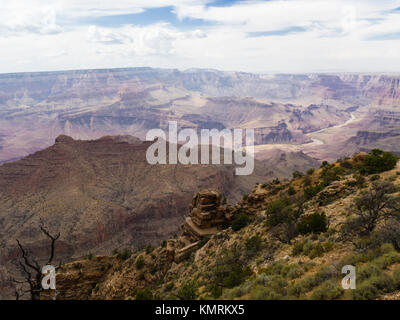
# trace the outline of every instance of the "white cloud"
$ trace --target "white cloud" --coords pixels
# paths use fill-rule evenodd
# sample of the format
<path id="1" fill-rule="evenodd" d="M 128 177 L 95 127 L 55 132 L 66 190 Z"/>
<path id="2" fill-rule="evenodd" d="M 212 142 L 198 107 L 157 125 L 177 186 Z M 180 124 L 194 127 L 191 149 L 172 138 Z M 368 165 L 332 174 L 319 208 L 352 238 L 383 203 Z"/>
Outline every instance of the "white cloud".
<path id="1" fill-rule="evenodd" d="M 141 56 L 148 55 L 168 55 L 176 52 L 175 45 L 178 40 L 205 38 L 205 33 L 199 30 L 182 32 L 174 28 L 167 23 L 161 23 L 143 27 L 127 26 L 112 30 L 105 28 L 101 28 L 94 26 L 90 26 L 88 30 L 88 37 L 90 41 L 98 43 L 109 44 L 117 44 L 124 45 L 123 50 L 133 55 L 137 55 Z"/>
<path id="2" fill-rule="evenodd" d="M 0 72 L 113 67 L 145 66 L 179 68 L 203 67 L 256 72 L 368 71 L 399 71 L 400 44 L 398 40 L 377 41 L 385 35 L 400 33 L 400 12 L 389 12 L 399 6 L 398 0 L 293 0 L 243 1 L 226 8 L 205 6 L 206 1 L 186 0 L 116 0 L 112 1 L 78 0 L 60 0 L 46 1 L 46 7 L 38 0 L 12 2 L 0 0 L 0 31 Z M 133 25 L 110 28 L 77 24 L 63 25 L 64 18 L 70 21 L 79 18 L 140 12 L 146 8 L 171 5 L 180 19 L 202 19 L 213 23 L 192 31 L 178 28 L 164 21 L 147 26 Z M 250 37 L 249 33 L 271 32 L 268 36 Z M 303 32 L 287 33 L 293 27 L 305 28 Z M 53 59 L 46 59 L 51 56 L 57 57 Z M 16 65 L 16 61 L 25 63 Z"/>
<path id="3" fill-rule="evenodd" d="M 0 35 L 35 33 L 44 34 L 55 34 L 59 33 L 64 29 L 56 23 L 56 11 L 54 7 L 48 6 L 25 6 L 23 3 L 15 1 L 16 2 L 9 2 L 5 4 L 0 3 L 1 8 L 0 13 Z"/>
<path id="4" fill-rule="evenodd" d="M 90 17 L 107 16 L 123 14 L 130 14 L 143 12 L 147 8 L 153 8 L 167 6 L 172 6 L 189 5 L 204 1 L 188 0 L 115 0 L 111 1 L 107 0 L 45 0 L 16 0 L 12 1 L 8 0 L 0 0 L 0 35 L 32 33 L 47 34 L 55 34 L 64 31 L 59 22 L 60 18 L 71 20 L 82 17 Z"/>
<path id="5" fill-rule="evenodd" d="M 45 54 L 45 57 L 51 59 L 56 59 L 61 58 L 68 55 L 68 51 L 64 50 L 60 50 L 62 51 L 55 51 Z"/>
<path id="6" fill-rule="evenodd" d="M 116 32 L 112 30 L 97 27 L 92 25 L 88 29 L 88 40 L 92 42 L 94 42 L 106 44 L 121 44 L 125 42 L 131 42 L 132 38 L 122 32 Z"/>

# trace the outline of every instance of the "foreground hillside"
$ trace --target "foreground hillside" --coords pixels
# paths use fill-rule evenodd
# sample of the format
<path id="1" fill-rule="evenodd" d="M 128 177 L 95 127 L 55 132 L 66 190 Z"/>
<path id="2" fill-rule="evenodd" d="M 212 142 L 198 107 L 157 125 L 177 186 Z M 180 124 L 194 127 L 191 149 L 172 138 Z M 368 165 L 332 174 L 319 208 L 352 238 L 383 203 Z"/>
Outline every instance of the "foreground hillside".
<path id="1" fill-rule="evenodd" d="M 395 299 L 400 289 L 400 199 L 398 194 L 400 189 L 400 168 L 395 155 L 374 150 L 369 155 L 359 154 L 351 159 L 342 159 L 334 164 L 324 163 L 319 170 L 310 169 L 307 173 L 294 172 L 292 181 L 286 182 L 275 181 L 256 185 L 253 190 L 234 206 L 224 205 L 218 191 L 205 190 L 196 194 L 189 209 L 190 214 L 183 225 L 183 233 L 163 242 L 159 247 L 147 246 L 140 250 L 117 248 L 112 256 L 94 256 L 90 254 L 84 259 L 59 266 L 57 278 L 57 299 L 219 299 Z M 344 290 L 340 283 L 344 276 L 341 272 L 343 265 L 352 265 L 356 267 L 357 277 L 357 290 Z M 53 297 L 53 293 L 42 294 L 43 298 Z"/>
<path id="2" fill-rule="evenodd" d="M 42 221 L 53 230 L 61 232 L 62 236 L 57 245 L 57 258 L 65 262 L 84 256 L 89 252 L 96 254 L 110 254 L 114 248 L 125 247 L 137 247 L 146 243 L 159 244 L 161 240 L 178 232 L 186 214 L 187 204 L 197 190 L 213 187 L 219 189 L 228 202 L 240 200 L 243 193 L 248 193 L 256 182 L 270 180 L 274 177 L 287 178 L 292 170 L 299 170 L 312 166 L 319 165 L 316 161 L 300 153 L 277 153 L 268 163 L 255 161 L 255 170 L 251 176 L 237 176 L 233 165 L 149 165 L 146 159 L 146 151 L 151 142 L 144 142 L 130 136 L 110 136 L 95 140 L 75 140 L 67 136 L 59 136 L 54 145 L 20 160 L 0 166 L 0 265 L 11 271 L 16 268 L 12 263 L 19 253 L 16 241 L 18 239 L 41 260 L 46 255 L 47 244 L 39 228 Z M 2 270 L 0 278 L 0 295 L 7 297 L 7 290 L 2 286 L 7 284 L 8 271 Z M 296 158 L 302 159 L 302 163 L 297 163 Z"/>

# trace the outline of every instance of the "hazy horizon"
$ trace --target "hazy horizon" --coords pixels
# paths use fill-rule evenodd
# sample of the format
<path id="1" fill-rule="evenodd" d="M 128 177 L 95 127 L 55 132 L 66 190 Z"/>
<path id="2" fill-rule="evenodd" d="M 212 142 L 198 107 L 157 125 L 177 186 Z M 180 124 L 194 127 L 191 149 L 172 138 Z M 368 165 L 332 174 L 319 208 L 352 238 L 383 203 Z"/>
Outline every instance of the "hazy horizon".
<path id="1" fill-rule="evenodd" d="M 262 72 L 253 72 L 238 70 L 233 70 L 227 69 L 227 70 L 215 68 L 203 68 L 199 67 L 185 68 L 160 67 L 146 66 L 133 66 L 129 67 L 109 67 L 111 68 L 103 67 L 86 68 L 76 69 L 65 69 L 43 70 L 27 71 L 5 72 L 0 72 L 0 75 L 15 74 L 29 74 L 52 73 L 59 73 L 92 71 L 121 70 L 143 69 L 166 70 L 177 70 L 180 72 L 188 72 L 193 70 L 204 71 L 208 71 L 242 73 L 246 73 L 260 75 L 299 75 L 306 74 L 304 75 L 321 74 L 329 74 L 331 75 L 338 74 L 379 75 L 400 75 L 400 71 L 373 71 L 369 72 L 359 71 L 315 71 L 293 72 L 282 72 L 278 71 Z"/>

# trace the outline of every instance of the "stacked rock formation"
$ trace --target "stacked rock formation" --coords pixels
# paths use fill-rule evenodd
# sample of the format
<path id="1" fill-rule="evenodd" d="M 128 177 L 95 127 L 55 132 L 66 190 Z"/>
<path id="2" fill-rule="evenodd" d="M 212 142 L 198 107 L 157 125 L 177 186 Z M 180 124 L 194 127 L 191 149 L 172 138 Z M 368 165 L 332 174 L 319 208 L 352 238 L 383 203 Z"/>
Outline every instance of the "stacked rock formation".
<path id="1" fill-rule="evenodd" d="M 224 208 L 221 204 L 221 194 L 219 191 L 211 190 L 202 190 L 195 195 L 189 208 L 190 209 L 190 213 L 182 227 L 183 232 L 182 236 L 177 239 L 168 240 L 168 247 L 169 251 L 173 251 L 174 261 L 178 263 L 190 256 L 190 254 L 198 249 L 201 240 L 206 237 L 209 237 L 216 233 L 225 225 L 231 221 L 232 215 L 228 209 Z"/>
<path id="2" fill-rule="evenodd" d="M 183 226 L 183 234 L 195 241 L 201 240 L 202 238 L 210 236 L 214 234 L 229 220 L 226 216 L 226 210 L 221 204 L 221 194 L 219 191 L 209 190 L 202 190 L 195 195 L 192 200 L 192 203 L 189 208 L 190 210 L 190 214 L 187 218 Z"/>

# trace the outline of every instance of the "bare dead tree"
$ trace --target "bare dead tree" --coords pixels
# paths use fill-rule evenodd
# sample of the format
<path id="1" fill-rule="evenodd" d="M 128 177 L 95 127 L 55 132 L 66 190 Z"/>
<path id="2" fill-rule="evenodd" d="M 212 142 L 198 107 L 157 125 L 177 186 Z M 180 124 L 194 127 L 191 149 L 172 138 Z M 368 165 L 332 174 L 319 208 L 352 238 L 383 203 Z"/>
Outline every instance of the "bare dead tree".
<path id="1" fill-rule="evenodd" d="M 42 266 L 37 260 L 31 256 L 27 249 L 26 250 L 17 238 L 16 242 L 21 253 L 21 259 L 17 261 L 17 266 L 23 276 L 23 280 L 12 278 L 8 279 L 16 285 L 15 294 L 16 299 L 18 300 L 22 297 L 29 292 L 31 300 L 40 300 L 40 294 L 43 290 L 41 282 L 43 278 L 42 269 L 44 265 L 51 265 L 54 258 L 55 244 L 60 237 L 60 233 L 53 235 L 41 224 L 40 228 L 43 234 L 51 241 L 50 245 L 49 256 L 46 263 Z M 21 286 L 25 286 L 28 285 L 27 291 L 19 287 Z"/>

